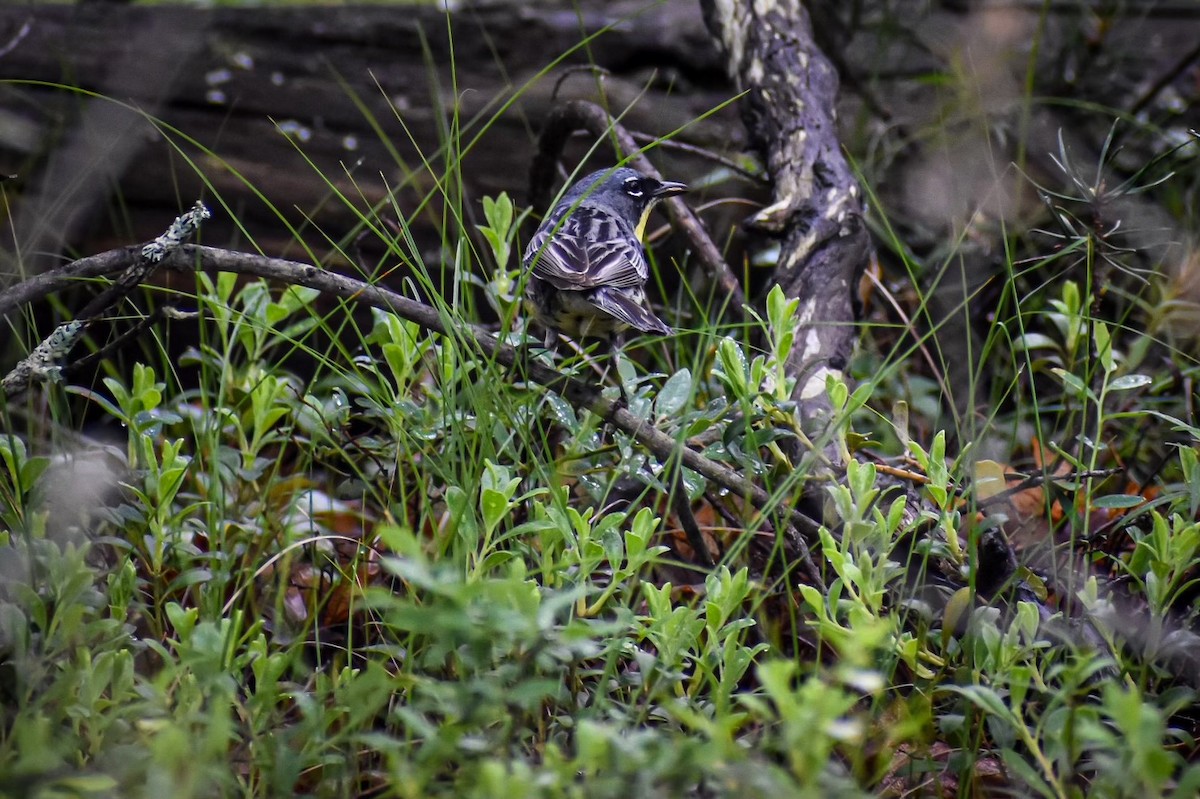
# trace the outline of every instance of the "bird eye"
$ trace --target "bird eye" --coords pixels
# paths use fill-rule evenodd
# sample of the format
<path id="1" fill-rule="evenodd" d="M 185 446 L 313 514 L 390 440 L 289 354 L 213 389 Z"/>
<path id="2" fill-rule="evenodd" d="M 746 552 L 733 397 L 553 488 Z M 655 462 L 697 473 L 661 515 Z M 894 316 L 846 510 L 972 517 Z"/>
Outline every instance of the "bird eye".
<path id="1" fill-rule="evenodd" d="M 624 186 L 626 193 L 635 198 L 641 197 L 643 193 L 641 186 L 641 181 L 637 178 L 629 178 L 624 181 Z"/>

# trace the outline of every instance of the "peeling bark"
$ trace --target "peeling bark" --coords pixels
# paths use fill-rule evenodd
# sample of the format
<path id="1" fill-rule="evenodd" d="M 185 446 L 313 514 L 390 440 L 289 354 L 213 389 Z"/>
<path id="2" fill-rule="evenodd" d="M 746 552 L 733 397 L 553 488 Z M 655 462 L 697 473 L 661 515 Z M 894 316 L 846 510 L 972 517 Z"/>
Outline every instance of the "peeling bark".
<path id="1" fill-rule="evenodd" d="M 802 420 L 813 434 L 821 433 L 830 408 L 825 396 L 826 376 L 842 376 L 856 338 L 854 289 L 870 254 L 870 243 L 863 221 L 862 193 L 841 149 L 836 128 L 837 73 L 829 59 L 817 48 L 807 11 L 798 0 L 739 2 L 731 0 L 701 0 L 706 23 L 725 53 L 728 71 L 740 90 L 747 92 L 741 106 L 751 141 L 763 156 L 774 185 L 772 203 L 749 220 L 749 225 L 783 239 L 774 279 L 789 297 L 800 298 L 801 328 L 787 368 L 797 380 L 793 398 L 798 402 Z"/>

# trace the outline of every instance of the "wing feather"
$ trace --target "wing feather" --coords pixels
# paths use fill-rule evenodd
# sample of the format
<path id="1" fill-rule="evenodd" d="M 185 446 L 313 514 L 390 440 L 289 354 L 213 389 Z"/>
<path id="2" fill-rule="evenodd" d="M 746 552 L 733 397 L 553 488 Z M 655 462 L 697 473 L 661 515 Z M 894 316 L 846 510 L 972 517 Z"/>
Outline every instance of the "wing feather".
<path id="1" fill-rule="evenodd" d="M 546 281 L 559 290 L 580 291 L 603 287 L 638 288 L 644 285 L 649 275 L 649 266 L 643 247 L 629 227 L 607 212 L 583 205 L 560 224 L 557 218 L 547 219 L 530 242 L 524 262 L 535 276 Z"/>
<path id="2" fill-rule="evenodd" d="M 673 330 L 646 306 L 644 293 L 640 291 L 621 290 L 606 288 L 598 288 L 588 298 L 595 306 L 627 325 L 642 332 L 669 335 Z"/>

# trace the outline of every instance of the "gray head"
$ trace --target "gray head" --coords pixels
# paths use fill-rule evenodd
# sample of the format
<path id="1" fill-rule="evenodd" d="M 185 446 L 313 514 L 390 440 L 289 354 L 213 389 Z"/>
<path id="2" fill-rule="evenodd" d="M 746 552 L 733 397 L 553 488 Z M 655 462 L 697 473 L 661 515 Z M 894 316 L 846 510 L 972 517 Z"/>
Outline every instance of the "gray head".
<path id="1" fill-rule="evenodd" d="M 582 178 L 573 185 L 560 202 L 569 206 L 579 205 L 600 206 L 617 213 L 635 225 L 640 225 L 646 213 L 658 200 L 687 192 L 687 186 L 683 183 L 656 180 L 627 167 L 622 167 L 614 170 L 610 169 L 596 171 Z"/>

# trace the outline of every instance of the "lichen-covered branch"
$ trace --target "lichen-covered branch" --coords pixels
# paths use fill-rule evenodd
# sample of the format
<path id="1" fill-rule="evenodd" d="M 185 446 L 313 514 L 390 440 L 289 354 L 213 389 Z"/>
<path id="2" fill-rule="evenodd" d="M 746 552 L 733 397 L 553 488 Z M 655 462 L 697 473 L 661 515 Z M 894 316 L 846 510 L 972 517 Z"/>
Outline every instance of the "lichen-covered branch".
<path id="1" fill-rule="evenodd" d="M 60 364 L 95 319 L 121 300 L 147 279 L 164 258 L 181 246 L 194 235 L 203 221 L 212 215 L 202 202 L 197 201 L 191 209 L 175 219 L 166 232 L 142 248 L 139 255 L 111 285 L 91 300 L 80 313 L 77 319 L 60 325 L 25 358 L 0 380 L 0 393 L 10 398 L 23 391 L 34 381 L 57 381 L 60 376 Z"/>

